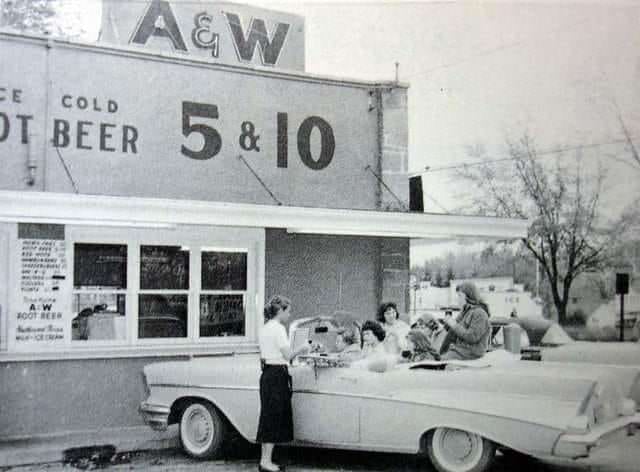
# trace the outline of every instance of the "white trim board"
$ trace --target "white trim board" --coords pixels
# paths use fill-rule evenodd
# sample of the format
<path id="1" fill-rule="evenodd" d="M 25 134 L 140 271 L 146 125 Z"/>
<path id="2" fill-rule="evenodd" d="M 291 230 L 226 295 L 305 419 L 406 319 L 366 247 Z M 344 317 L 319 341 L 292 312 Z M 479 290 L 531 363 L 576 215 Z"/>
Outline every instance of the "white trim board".
<path id="1" fill-rule="evenodd" d="M 0 222 L 32 222 L 68 224 L 73 225 L 173 228 L 182 225 L 203 225 L 285 229 L 292 233 L 412 238 L 416 239 L 481 237 L 503 239 L 520 238 L 526 236 L 529 220 L 522 219 L 425 213 L 391 212 L 367 210 L 337 209 L 180 200 L 128 197 L 83 195 L 43 192 L 0 191 Z"/>

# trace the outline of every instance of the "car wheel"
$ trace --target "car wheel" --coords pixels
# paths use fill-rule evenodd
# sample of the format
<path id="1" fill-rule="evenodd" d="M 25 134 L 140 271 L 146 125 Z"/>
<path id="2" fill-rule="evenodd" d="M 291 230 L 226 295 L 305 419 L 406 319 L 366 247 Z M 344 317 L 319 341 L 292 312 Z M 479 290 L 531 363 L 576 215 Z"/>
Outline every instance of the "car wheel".
<path id="1" fill-rule="evenodd" d="M 220 414 L 211 404 L 204 402 L 195 402 L 188 405 L 183 411 L 180 422 L 180 436 L 182 447 L 187 454 L 195 458 L 202 459 L 212 458 L 220 452 L 225 435 L 225 424 Z"/>
<path id="2" fill-rule="evenodd" d="M 441 472 L 483 472 L 487 470 L 495 456 L 495 445 L 490 441 L 476 434 L 452 428 L 438 428 L 428 436 L 427 449 L 430 460 L 437 470 Z"/>

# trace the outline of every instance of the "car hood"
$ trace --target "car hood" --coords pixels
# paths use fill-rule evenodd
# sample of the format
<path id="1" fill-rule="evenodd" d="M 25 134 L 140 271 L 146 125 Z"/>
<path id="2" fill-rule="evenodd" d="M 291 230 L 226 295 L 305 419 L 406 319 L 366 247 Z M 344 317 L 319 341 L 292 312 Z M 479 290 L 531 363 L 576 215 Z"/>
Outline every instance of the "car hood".
<path id="1" fill-rule="evenodd" d="M 570 344 L 542 349 L 544 361 L 553 361 L 600 364 L 634 366 L 640 368 L 640 343 L 622 342 L 596 342 L 578 341 Z"/>

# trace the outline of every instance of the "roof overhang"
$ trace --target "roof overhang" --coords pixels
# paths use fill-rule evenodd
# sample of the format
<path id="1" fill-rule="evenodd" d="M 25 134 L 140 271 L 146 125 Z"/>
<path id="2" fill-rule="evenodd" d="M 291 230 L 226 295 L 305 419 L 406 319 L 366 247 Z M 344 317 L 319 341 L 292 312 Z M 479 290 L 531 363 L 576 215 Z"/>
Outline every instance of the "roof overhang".
<path id="1" fill-rule="evenodd" d="M 522 219 L 363 210 L 317 208 L 183 200 L 68 194 L 46 192 L 0 191 L 0 222 L 56 223 L 74 225 L 168 228 L 189 225 L 235 226 L 261 228 L 281 228 L 291 233 L 409 238 L 414 239 L 474 238 L 499 239 L 512 239 L 524 237 L 527 233 L 528 221 Z"/>

